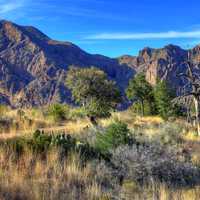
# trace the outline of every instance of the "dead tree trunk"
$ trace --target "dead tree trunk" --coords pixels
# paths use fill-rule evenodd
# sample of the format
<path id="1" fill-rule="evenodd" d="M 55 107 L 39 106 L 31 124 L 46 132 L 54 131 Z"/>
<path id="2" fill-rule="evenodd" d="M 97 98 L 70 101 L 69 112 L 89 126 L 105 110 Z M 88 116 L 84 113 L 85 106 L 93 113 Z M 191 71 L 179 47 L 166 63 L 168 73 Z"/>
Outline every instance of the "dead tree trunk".
<path id="1" fill-rule="evenodd" d="M 199 109 L 199 102 L 198 98 L 194 97 L 192 98 L 194 98 L 195 112 L 195 113 L 196 120 L 197 132 L 200 137 L 200 126 L 199 121 L 200 123 L 199 118 L 199 114 L 200 116 Z"/>
<path id="2" fill-rule="evenodd" d="M 144 102 L 145 101 L 141 100 L 141 105 L 142 115 L 143 117 L 145 113 L 144 112 Z"/>
<path id="3" fill-rule="evenodd" d="M 190 61 L 190 53 L 188 53 L 188 61 L 185 63 L 187 68 L 186 74 L 179 74 L 179 76 L 186 78 L 188 82 L 183 88 L 183 89 L 186 88 L 187 93 L 183 92 L 183 93 L 184 94 L 177 99 L 181 100 L 188 98 L 186 99 L 192 99 L 193 103 L 194 103 L 195 111 L 195 125 L 197 128 L 197 132 L 200 137 L 200 109 L 200 78 L 198 74 L 197 73 L 196 74 L 194 69 L 196 66 L 192 63 Z M 188 91 L 188 87 L 192 89 L 189 91 Z M 189 111 L 190 107 L 189 109 L 187 105 L 187 108 Z M 191 106 L 190 104 L 189 106 Z"/>

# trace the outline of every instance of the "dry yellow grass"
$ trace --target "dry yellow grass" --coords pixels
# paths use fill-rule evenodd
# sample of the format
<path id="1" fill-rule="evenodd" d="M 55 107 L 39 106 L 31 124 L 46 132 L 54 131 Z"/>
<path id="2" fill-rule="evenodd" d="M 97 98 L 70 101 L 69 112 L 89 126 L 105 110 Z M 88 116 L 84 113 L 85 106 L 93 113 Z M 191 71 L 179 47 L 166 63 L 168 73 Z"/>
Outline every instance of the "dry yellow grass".
<path id="1" fill-rule="evenodd" d="M 133 182 L 126 182 L 123 187 L 121 193 L 121 197 L 122 199 L 131 200 L 139 200 L 143 199 L 148 200 L 155 200 L 153 199 L 160 200 L 199 200 L 200 198 L 200 187 L 188 188 L 184 188 L 180 189 L 170 188 L 162 184 L 154 183 L 152 183 L 152 185 L 148 187 L 140 187 Z"/>
<path id="2" fill-rule="evenodd" d="M 60 159 L 59 150 L 52 150 L 47 154 L 47 158 L 45 160 L 30 153 L 26 153 L 17 160 L 19 161 L 14 161 L 11 155 L 7 155 L 6 152 L 2 151 L 0 153 L 0 199 L 9 200 L 16 199 L 20 195 L 24 197 L 19 199 L 23 200 L 27 199 L 31 200 L 46 199 L 52 200 L 57 199 L 71 199 L 90 200 L 100 199 L 103 193 L 100 185 L 96 181 L 95 176 L 89 165 L 83 167 L 80 163 L 80 159 L 78 155 L 72 155 L 62 161 Z M 11 193 L 14 197 L 9 197 Z"/>
<path id="3" fill-rule="evenodd" d="M 184 139 L 187 141 L 196 141 L 200 142 L 200 137 L 198 136 L 196 131 L 194 130 L 190 130 L 184 135 Z"/>
<path id="4" fill-rule="evenodd" d="M 19 158 L 17 162 L 13 162 L 12 157 L 7 155 L 4 151 L 0 151 L 0 189 L 0 199 L 13 199 L 17 196 L 21 196 L 21 199 L 31 199 L 29 200 L 46 199 L 47 195 L 49 200 L 60 199 L 64 191 L 69 194 L 63 197 L 70 199 L 105 200 L 109 200 L 109 193 L 105 194 L 95 177 L 89 164 L 83 167 L 80 163 L 78 155 L 73 155 L 63 162 L 62 164 L 60 160 L 60 155 L 58 150 L 53 150 L 48 153 L 46 160 L 40 159 L 27 150 L 25 154 Z M 163 185 L 157 185 L 153 188 L 141 188 L 132 182 L 125 182 L 123 187 L 121 193 L 126 200 L 139 199 L 137 200 L 144 199 L 149 200 L 153 199 L 164 200 L 200 200 L 200 186 L 192 189 L 183 189 L 177 190 L 168 188 Z M 136 116 L 129 111 L 113 113 L 109 119 L 100 120 L 100 123 L 104 128 L 117 119 L 127 123 L 130 129 L 141 128 L 144 134 L 150 136 L 159 133 L 159 125 L 166 123 L 159 117 L 142 117 Z M 46 132 L 75 134 L 80 133 L 87 127 L 91 125 L 88 119 L 69 121 L 58 126 L 44 118 L 40 113 L 33 115 L 31 111 L 27 111 L 28 115 L 34 119 L 45 121 L 47 127 L 40 129 Z M 196 164 L 200 164 L 200 158 L 199 154 L 200 144 L 200 137 L 196 136 L 194 129 L 189 127 L 183 137 L 186 141 L 186 145 L 190 145 L 193 149 L 192 154 L 192 162 Z M 28 123 L 21 127 L 24 131 L 18 132 L 13 130 L 11 134 L 0 134 L 0 139 L 6 139 L 15 137 L 32 132 L 39 127 L 35 126 L 28 126 Z M 17 117 L 17 111 L 9 111 L 7 116 L 12 117 Z M 7 194 L 7 198 L 3 198 L 1 194 L 2 189 Z M 77 191 L 77 187 L 83 187 L 83 191 Z M 177 121 L 173 123 L 186 123 L 183 121 Z M 81 193 L 84 193 L 84 197 L 81 197 Z"/>
<path id="5" fill-rule="evenodd" d="M 117 119 L 126 123 L 131 127 L 134 125 L 136 125 L 141 126 L 145 124 L 146 125 L 157 125 L 163 123 L 164 123 L 164 121 L 161 117 L 155 116 L 148 116 L 140 117 L 142 116 L 137 116 L 129 110 L 126 111 L 113 113 L 111 117 L 112 118 L 101 120 L 101 124 L 104 126 L 106 126 L 108 125 L 116 119 Z"/>
<path id="6" fill-rule="evenodd" d="M 58 133 L 73 134 L 78 134 L 84 130 L 85 128 L 89 128 L 91 126 L 90 122 L 86 119 L 82 119 L 82 120 L 71 121 L 67 121 L 64 123 L 63 123 L 60 125 L 51 126 L 47 128 L 43 128 L 39 129 L 47 133 L 56 133 L 54 134 Z"/>

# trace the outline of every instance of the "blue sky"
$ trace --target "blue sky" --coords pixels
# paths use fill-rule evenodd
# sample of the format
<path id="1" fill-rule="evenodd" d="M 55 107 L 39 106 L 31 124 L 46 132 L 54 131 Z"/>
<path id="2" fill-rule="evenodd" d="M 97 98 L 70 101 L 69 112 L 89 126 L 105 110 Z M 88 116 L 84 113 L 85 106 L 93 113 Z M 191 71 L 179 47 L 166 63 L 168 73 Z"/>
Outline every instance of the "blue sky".
<path id="1" fill-rule="evenodd" d="M 0 17 L 23 25 L 32 25 L 38 28 L 53 39 L 65 41 L 71 41 L 90 53 L 94 53 L 103 54 L 112 57 L 116 57 L 124 54 L 137 55 L 139 50 L 147 46 L 157 48 L 172 43 L 180 46 L 184 48 L 190 48 L 200 43 L 200 1 L 198 0 L 140 0 L 52 0 L 0 0 Z"/>

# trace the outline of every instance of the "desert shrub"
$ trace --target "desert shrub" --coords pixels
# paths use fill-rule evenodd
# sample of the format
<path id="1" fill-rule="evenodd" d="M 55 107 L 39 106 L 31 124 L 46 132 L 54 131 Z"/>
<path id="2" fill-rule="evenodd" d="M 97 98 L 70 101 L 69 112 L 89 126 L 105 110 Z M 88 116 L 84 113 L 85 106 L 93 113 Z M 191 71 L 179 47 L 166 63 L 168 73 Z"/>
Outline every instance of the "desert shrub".
<path id="1" fill-rule="evenodd" d="M 183 162 L 178 160 L 176 155 L 173 150 L 172 150 L 156 144 L 152 145 L 142 145 L 138 146 L 134 145 L 132 147 L 128 146 L 124 146 L 117 148 L 114 152 L 111 160 L 115 168 L 114 176 L 118 176 L 120 180 L 130 180 L 135 181 L 140 184 L 150 184 L 152 181 L 164 183 L 170 186 L 192 186 L 200 183 L 200 169 L 187 162 Z"/>
<path id="2" fill-rule="evenodd" d="M 166 124 L 162 124 L 159 128 L 159 133 L 154 136 L 154 140 L 160 142 L 161 144 L 168 145 L 175 145 L 179 144 L 183 142 L 182 133 L 183 133 L 182 128 L 181 126 L 174 123 L 164 123 Z"/>
<path id="3" fill-rule="evenodd" d="M 31 148 L 36 152 L 43 152 L 47 151 L 51 148 L 52 148 L 56 147 L 61 149 L 66 153 L 75 149 L 76 143 L 76 139 L 71 137 L 70 135 L 61 134 L 53 135 L 45 134 L 42 132 L 38 130 L 33 134 L 33 137 L 31 141 Z"/>
<path id="4" fill-rule="evenodd" d="M 48 150 L 51 144 L 52 138 L 52 136 L 50 135 L 45 134 L 41 133 L 38 129 L 33 135 L 33 137 L 31 141 L 31 149 L 32 147 L 33 151 L 38 152 L 43 152 Z"/>
<path id="5" fill-rule="evenodd" d="M 67 117 L 67 113 L 68 115 L 69 110 L 68 106 L 60 104 L 56 104 L 52 105 L 48 108 L 47 115 L 52 118 L 55 122 L 59 122 L 66 119 Z"/>
<path id="6" fill-rule="evenodd" d="M 65 152 L 75 149 L 76 141 L 76 140 L 67 135 L 63 137 L 63 135 L 56 135 L 56 136 L 45 134 L 37 130 L 33 135 L 32 137 L 18 137 L 5 140 L 0 142 L 0 146 L 4 151 L 5 149 L 8 153 L 12 153 L 14 155 L 18 155 L 18 156 L 22 155 L 25 151 L 29 150 L 33 152 L 34 154 L 47 153 L 52 148 L 57 147 L 57 149 L 62 148 L 66 151 Z"/>
<path id="7" fill-rule="evenodd" d="M 56 146 L 60 146 L 64 148 L 65 149 L 70 149 L 75 148 L 76 143 L 76 139 L 72 137 L 69 135 L 62 134 L 60 135 L 52 135 L 51 138 L 51 145 Z"/>
<path id="8" fill-rule="evenodd" d="M 34 134 L 31 145 L 32 145 L 33 150 L 36 152 L 44 152 L 52 148 L 56 148 L 60 149 L 62 153 L 66 156 L 71 152 L 75 152 L 81 155 L 82 161 L 87 161 L 93 159 L 107 159 L 107 157 L 97 150 L 91 146 L 88 142 L 79 140 L 75 138 L 70 135 L 61 134 L 53 135 L 47 135 L 37 130 Z"/>
<path id="9" fill-rule="evenodd" d="M 131 144 L 133 143 L 133 139 L 127 126 L 128 125 L 120 121 L 117 121 L 113 123 L 104 131 L 106 132 L 101 132 L 97 134 L 96 139 L 95 147 L 101 152 L 103 152 L 105 153 L 113 149 L 118 147 L 120 145 Z"/>
<path id="10" fill-rule="evenodd" d="M 119 188 L 121 187 L 119 183 L 118 178 L 117 176 L 113 176 L 113 171 L 109 166 L 108 162 L 103 161 L 105 160 L 98 161 L 100 160 L 92 160 L 90 163 L 91 168 L 93 172 L 96 177 L 96 182 L 101 185 L 104 190 L 104 191 L 108 191 L 108 192 L 116 195 L 117 196 L 119 194 L 120 190 Z M 111 198 L 114 199 L 116 198 Z"/>

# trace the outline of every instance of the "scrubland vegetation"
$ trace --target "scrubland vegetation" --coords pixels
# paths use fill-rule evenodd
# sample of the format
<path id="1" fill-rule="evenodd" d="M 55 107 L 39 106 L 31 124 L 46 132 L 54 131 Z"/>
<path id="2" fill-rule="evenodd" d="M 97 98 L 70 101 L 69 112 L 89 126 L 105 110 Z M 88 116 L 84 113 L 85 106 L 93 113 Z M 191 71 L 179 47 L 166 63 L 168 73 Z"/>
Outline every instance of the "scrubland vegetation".
<path id="1" fill-rule="evenodd" d="M 0 191 L 1 199 L 167 199 L 199 199 L 200 193 L 200 162 L 199 149 L 200 151 L 199 139 L 194 128 L 182 119 L 177 119 L 172 122 L 164 120 L 158 116 L 146 117 L 142 117 L 135 114 L 130 110 L 123 112 L 114 112 L 110 118 L 99 120 L 99 127 L 94 127 L 83 113 L 81 114 L 73 108 L 66 115 L 66 120 L 54 122 L 49 117 L 48 112 L 41 113 L 41 109 L 32 111 L 31 110 L 24 112 L 30 117 L 29 113 L 38 112 L 37 119 L 40 113 L 42 125 L 38 131 L 27 131 L 20 133 L 21 126 L 16 134 L 9 133 L 5 133 L 0 140 Z M 63 125 L 63 130 L 58 130 L 54 131 L 55 124 L 59 125 Z M 70 113 L 78 113 L 77 120 L 69 117 Z M 51 132 L 45 127 L 52 126 Z M 65 125 L 72 123 L 66 130 Z M 16 112 L 7 110 L 7 114 Z M 31 120 L 34 120 L 33 114 Z"/>
<path id="2" fill-rule="evenodd" d="M 136 102 L 125 111 L 118 111 L 114 109 L 120 100 L 119 92 L 112 81 L 107 81 L 105 74 L 93 68 L 91 72 L 72 69 L 69 75 L 68 83 L 73 91 L 73 95 L 80 107 L 74 107 L 67 105 L 57 104 L 41 108 L 29 109 L 11 109 L 5 106 L 0 107 L 1 118 L 0 151 L 0 199 L 8 199 L 33 200 L 48 199 L 113 200 L 135 200 L 195 200 L 200 199 L 200 138 L 197 133 L 197 128 L 186 121 L 182 107 L 170 103 L 174 96 L 163 81 L 154 88 L 147 84 L 142 74 L 130 83 L 127 93 L 128 98 Z M 79 79 L 73 79 L 74 73 L 76 77 L 78 72 Z M 113 87 L 115 91 L 110 95 Z M 98 83 L 96 88 L 94 83 Z"/>

